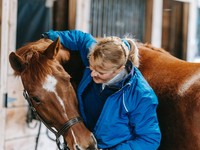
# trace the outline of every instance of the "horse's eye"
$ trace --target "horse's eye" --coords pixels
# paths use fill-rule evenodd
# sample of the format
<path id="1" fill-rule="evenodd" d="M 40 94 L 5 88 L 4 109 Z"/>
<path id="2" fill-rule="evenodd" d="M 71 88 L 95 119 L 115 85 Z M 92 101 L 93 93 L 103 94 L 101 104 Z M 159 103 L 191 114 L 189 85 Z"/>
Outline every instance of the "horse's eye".
<path id="1" fill-rule="evenodd" d="M 38 104 L 42 103 L 41 102 L 39 98 L 37 97 L 32 97 L 31 99 L 37 103 Z"/>

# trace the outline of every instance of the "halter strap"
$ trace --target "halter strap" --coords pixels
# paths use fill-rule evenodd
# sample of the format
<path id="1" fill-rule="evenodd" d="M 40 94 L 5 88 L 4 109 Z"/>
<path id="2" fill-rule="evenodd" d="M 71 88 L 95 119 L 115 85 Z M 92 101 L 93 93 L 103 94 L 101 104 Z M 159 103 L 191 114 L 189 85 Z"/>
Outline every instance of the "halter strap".
<path id="1" fill-rule="evenodd" d="M 68 130 L 70 127 L 79 122 L 82 121 L 82 118 L 78 116 L 78 117 L 73 118 L 67 121 L 60 129 L 56 134 L 56 137 L 58 138 L 66 131 L 64 130 Z"/>
<path id="2" fill-rule="evenodd" d="M 60 146 L 61 145 L 60 142 L 59 137 L 67 131 L 68 131 L 70 127 L 83 120 L 82 119 L 82 118 L 78 116 L 78 117 L 73 118 L 67 121 L 60 129 L 55 135 L 56 135 L 56 143 L 59 149 L 61 149 Z M 64 148 L 68 150 L 69 148 L 68 147 L 64 145 Z"/>
<path id="3" fill-rule="evenodd" d="M 64 124 L 58 131 L 55 130 L 44 121 L 40 115 L 39 115 L 34 107 L 29 95 L 27 91 L 24 88 L 23 95 L 24 97 L 27 101 L 34 114 L 38 119 L 39 120 L 52 132 L 55 134 L 56 138 L 56 143 L 59 149 L 60 150 L 62 150 L 61 146 L 60 141 L 59 139 L 61 135 L 68 131 L 70 127 L 83 120 L 82 119 L 80 116 L 73 118 L 69 120 L 65 123 Z M 66 145 L 64 145 L 64 149 L 63 150 L 69 150 L 69 147 Z"/>

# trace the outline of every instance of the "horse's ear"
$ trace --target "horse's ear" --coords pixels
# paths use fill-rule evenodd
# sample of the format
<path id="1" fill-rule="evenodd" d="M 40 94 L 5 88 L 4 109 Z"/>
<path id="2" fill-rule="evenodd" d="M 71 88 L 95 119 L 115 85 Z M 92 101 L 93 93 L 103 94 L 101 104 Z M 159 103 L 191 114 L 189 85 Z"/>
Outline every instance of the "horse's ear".
<path id="1" fill-rule="evenodd" d="M 59 51 L 60 47 L 60 38 L 59 37 L 52 43 L 51 43 L 45 51 L 44 54 L 47 58 L 52 59 L 54 59 L 57 55 Z"/>
<path id="2" fill-rule="evenodd" d="M 21 57 L 14 52 L 11 52 L 9 56 L 9 60 L 10 64 L 13 69 L 14 70 L 19 73 L 21 73 L 25 68 L 25 63 Z"/>

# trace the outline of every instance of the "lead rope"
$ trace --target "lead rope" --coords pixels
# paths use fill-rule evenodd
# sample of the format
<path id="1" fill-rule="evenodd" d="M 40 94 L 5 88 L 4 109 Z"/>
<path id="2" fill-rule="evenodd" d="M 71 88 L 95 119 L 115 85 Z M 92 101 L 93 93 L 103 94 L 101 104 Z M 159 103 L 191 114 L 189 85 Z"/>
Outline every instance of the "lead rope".
<path id="1" fill-rule="evenodd" d="M 40 134 L 41 130 L 41 121 L 39 121 L 39 126 L 38 133 L 36 139 L 36 141 L 35 150 L 37 150 L 39 139 Z"/>
<path id="2" fill-rule="evenodd" d="M 38 146 L 39 138 L 41 130 L 41 121 L 37 119 L 34 113 L 30 107 L 28 105 L 28 109 L 26 117 L 26 121 L 28 128 L 33 129 L 35 129 L 37 126 L 39 122 L 38 134 L 37 132 L 35 147 L 35 150 L 37 150 Z M 34 120 L 36 120 L 36 123 L 32 126 L 29 124 Z"/>

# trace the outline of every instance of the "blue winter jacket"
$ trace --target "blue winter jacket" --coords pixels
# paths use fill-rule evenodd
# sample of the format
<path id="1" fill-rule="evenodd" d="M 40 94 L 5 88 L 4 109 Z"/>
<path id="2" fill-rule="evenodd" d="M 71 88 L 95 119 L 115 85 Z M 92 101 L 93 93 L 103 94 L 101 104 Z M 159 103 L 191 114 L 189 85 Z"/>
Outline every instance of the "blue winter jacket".
<path id="1" fill-rule="evenodd" d="M 145 80 L 140 72 L 137 68 L 133 68 L 131 79 L 118 91 L 108 97 L 104 105 L 103 109 L 97 122 L 94 129 L 93 133 L 97 139 L 98 147 L 102 149 L 117 150 L 156 150 L 160 143 L 161 135 L 157 118 L 156 110 L 158 103 L 157 97 L 152 89 Z M 80 52 L 83 62 L 86 67 L 83 77 L 79 85 L 77 93 L 79 103 L 79 107 L 81 115 L 86 125 L 87 125 L 87 121 L 85 116 L 82 99 L 82 95 L 84 91 L 88 85 L 92 80 L 90 75 L 91 71 L 88 67 L 89 63 L 87 57 L 88 52 L 91 48 L 96 42 L 94 38 L 90 34 L 81 32 L 77 30 L 67 31 L 52 31 L 52 30 L 46 33 L 50 39 L 55 40 L 59 35 L 62 45 L 66 48 L 72 50 L 77 50 Z"/>

